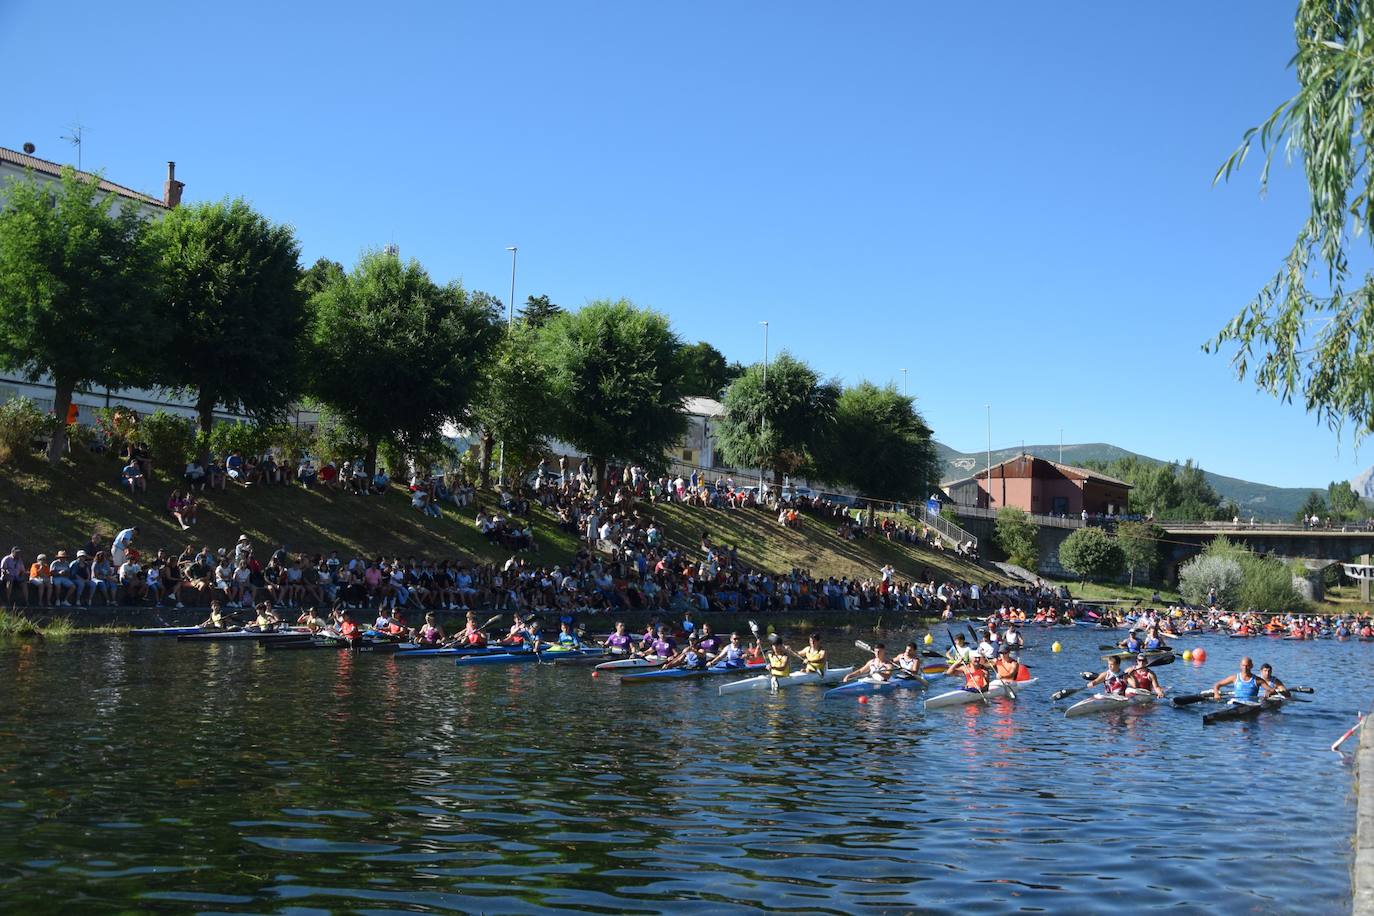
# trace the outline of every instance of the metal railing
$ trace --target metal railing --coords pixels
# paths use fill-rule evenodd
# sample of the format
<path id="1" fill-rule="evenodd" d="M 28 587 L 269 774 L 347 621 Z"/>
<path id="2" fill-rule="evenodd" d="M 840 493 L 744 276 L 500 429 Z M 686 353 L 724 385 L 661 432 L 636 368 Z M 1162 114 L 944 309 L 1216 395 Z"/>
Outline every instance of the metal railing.
<path id="1" fill-rule="evenodd" d="M 1027 517 L 1030 522 L 1039 526 L 1055 527 L 1075 529 L 1083 527 L 1084 523 L 1080 517 L 1035 514 L 1027 512 Z M 956 514 L 966 517 L 995 520 L 999 510 L 954 504 L 950 505 Z"/>
<path id="2" fill-rule="evenodd" d="M 919 513 L 920 520 L 952 545 L 958 547 L 971 541 L 976 551 L 978 544 L 978 538 L 974 535 L 961 527 L 938 514 L 932 512 L 922 503 Z"/>

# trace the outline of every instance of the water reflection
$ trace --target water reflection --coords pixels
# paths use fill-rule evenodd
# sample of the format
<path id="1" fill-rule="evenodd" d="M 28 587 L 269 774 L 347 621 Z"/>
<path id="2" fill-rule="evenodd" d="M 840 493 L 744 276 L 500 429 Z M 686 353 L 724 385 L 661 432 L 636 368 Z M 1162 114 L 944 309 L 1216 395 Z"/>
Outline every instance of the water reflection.
<path id="1" fill-rule="evenodd" d="M 1141 910 L 1345 912 L 1352 822 L 1348 772 L 1326 748 L 1353 718 L 1352 698 L 1368 697 L 1371 645 L 1274 643 L 1264 647 L 1292 682 L 1318 686 L 1317 702 L 1248 722 L 1201 728 L 1200 709 L 1141 708 L 1122 714 L 1067 720 L 1046 698 L 1095 658 L 1095 635 L 1057 632 L 1067 651 L 1032 650 L 1038 683 L 1020 696 L 924 713 L 920 693 L 877 696 L 868 704 L 823 699 L 819 689 L 721 698 L 709 682 L 623 686 L 581 668 L 535 665 L 485 668 L 337 652 L 282 652 L 226 643 L 195 645 L 101 638 L 0 645 L 0 670 L 10 691 L 0 719 L 0 897 L 12 909 L 181 907 L 236 912 L 315 909 L 534 912 L 548 907 L 624 913 L 749 907 L 844 913 L 872 910 L 962 912 Z M 1213 640 L 1208 666 L 1163 668 L 1161 680 L 1187 693 L 1227 673 L 1240 654 Z M 1253 836 L 1282 822 L 1282 848 L 1256 849 Z"/>

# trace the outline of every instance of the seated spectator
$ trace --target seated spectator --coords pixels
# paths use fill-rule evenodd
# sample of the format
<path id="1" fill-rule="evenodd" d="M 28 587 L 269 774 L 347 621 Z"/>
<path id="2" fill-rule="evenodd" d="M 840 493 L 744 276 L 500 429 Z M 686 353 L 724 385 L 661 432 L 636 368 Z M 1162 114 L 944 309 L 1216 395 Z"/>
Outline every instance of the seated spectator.
<path id="1" fill-rule="evenodd" d="M 75 583 L 70 574 L 70 565 L 68 552 L 60 549 L 49 568 L 50 591 L 53 604 L 59 607 L 70 607 L 75 593 Z"/>
<path id="2" fill-rule="evenodd" d="M 425 514 L 426 516 L 436 518 L 441 517 L 441 512 L 439 508 L 430 498 L 429 494 L 423 489 L 416 489 L 412 495 L 412 508 L 416 508 Z"/>
<path id="3" fill-rule="evenodd" d="M 187 530 L 194 519 L 193 513 L 187 511 L 190 502 L 189 498 L 182 496 L 179 490 L 173 490 L 167 500 L 166 507 L 170 515 L 176 520 L 183 530 Z"/>
<path id="4" fill-rule="evenodd" d="M 310 458 L 304 456 L 297 470 L 297 478 L 303 487 L 308 489 L 315 484 L 318 476 L 317 472 Z"/>
<path id="5" fill-rule="evenodd" d="M 206 483 L 206 470 L 197 457 L 193 457 L 187 464 L 183 477 L 189 490 L 193 489 L 204 490 Z"/>
<path id="6" fill-rule="evenodd" d="M 118 581 L 117 570 L 109 560 L 105 552 L 97 551 L 94 556 L 91 568 L 91 599 L 98 593 L 103 599 L 106 606 L 112 606 L 116 604 L 116 593 Z"/>
<path id="7" fill-rule="evenodd" d="M 206 484 L 209 489 L 214 489 L 225 490 L 227 476 L 224 467 L 212 458 L 206 467 Z"/>
<path id="8" fill-rule="evenodd" d="M 146 492 L 147 486 L 146 478 L 139 463 L 134 459 L 129 459 L 121 471 L 121 483 L 128 491 L 131 497 L 136 498 L 137 493 Z"/>
<path id="9" fill-rule="evenodd" d="M 233 450 L 225 459 L 225 468 L 228 479 L 247 486 L 249 482 L 246 476 L 246 468 L 244 458 L 238 450 Z"/>
<path id="10" fill-rule="evenodd" d="M 384 469 L 379 467 L 376 471 L 372 478 L 370 492 L 377 496 L 385 493 L 390 481 L 389 477 Z"/>
<path id="11" fill-rule="evenodd" d="M 88 552 L 81 548 L 76 554 L 75 559 L 71 562 L 68 575 L 74 584 L 74 591 L 73 606 L 81 606 L 84 598 L 85 607 L 89 607 L 93 590 L 91 578 L 91 561 Z"/>
<path id="12" fill-rule="evenodd" d="M 147 595 L 147 581 L 142 566 L 139 561 L 139 552 L 131 548 L 127 553 L 127 557 L 124 563 L 119 567 L 119 584 L 124 590 L 123 604 L 131 604 L 142 600 Z"/>
<path id="13" fill-rule="evenodd" d="M 23 562 L 21 549 L 17 546 L 0 561 L 0 584 L 4 585 L 5 605 L 12 608 L 16 607 L 15 594 L 19 594 L 24 605 L 28 605 L 28 579 L 27 568 Z"/>
<path id="14" fill-rule="evenodd" d="M 51 589 L 50 568 L 48 562 L 48 556 L 44 553 L 39 553 L 34 563 L 30 566 L 28 576 L 29 584 L 33 586 L 36 593 L 36 605 L 45 606 L 50 602 Z"/>
<path id="15" fill-rule="evenodd" d="M 318 480 L 321 485 L 330 490 L 336 490 L 339 486 L 339 471 L 334 462 L 330 461 L 325 464 L 318 472 Z M 302 475 L 302 482 L 304 483 L 304 475 Z"/>

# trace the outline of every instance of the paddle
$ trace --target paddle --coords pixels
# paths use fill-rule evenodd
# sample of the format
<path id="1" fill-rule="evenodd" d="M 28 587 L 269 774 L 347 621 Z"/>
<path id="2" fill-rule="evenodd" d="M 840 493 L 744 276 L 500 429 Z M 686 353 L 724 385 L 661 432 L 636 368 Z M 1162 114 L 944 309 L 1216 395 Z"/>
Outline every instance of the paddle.
<path id="1" fill-rule="evenodd" d="M 951 650 L 952 654 L 955 659 L 962 659 L 952 635 L 947 627 L 946 632 L 951 644 Z M 977 691 L 985 705 L 990 705 L 985 691 L 980 687 Z M 968 659 L 962 661 L 966 665 L 970 665 L 973 663 L 972 654 Z M 969 626 L 970 632 L 972 632 L 971 626 Z"/>

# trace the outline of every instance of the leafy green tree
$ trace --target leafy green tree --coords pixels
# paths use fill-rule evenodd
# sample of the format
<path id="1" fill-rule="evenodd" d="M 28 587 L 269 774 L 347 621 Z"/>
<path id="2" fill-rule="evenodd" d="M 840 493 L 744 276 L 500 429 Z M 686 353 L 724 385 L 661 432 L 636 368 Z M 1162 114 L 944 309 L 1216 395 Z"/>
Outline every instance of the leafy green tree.
<path id="1" fill-rule="evenodd" d="M 341 263 L 321 257 L 309 268 L 303 271 L 298 286 L 308 299 L 335 280 L 343 276 L 347 272 Z"/>
<path id="2" fill-rule="evenodd" d="M 551 302 L 548 295 L 527 296 L 527 302 L 519 313 L 519 319 L 525 324 L 533 328 L 542 328 L 560 315 L 564 314 L 564 310 L 559 306 Z"/>
<path id="3" fill-rule="evenodd" d="M 1134 455 L 1108 462 L 1085 461 L 1087 467 L 1132 484 L 1130 500 L 1133 509 L 1159 519 L 1202 520 L 1230 519 L 1234 513 L 1227 508 L 1207 479 L 1205 472 L 1190 459 L 1181 465 L 1174 461 L 1167 464 L 1142 460 Z"/>
<path id="4" fill-rule="evenodd" d="M 302 365 L 308 329 L 307 298 L 301 288 L 298 244 L 289 225 L 271 223 L 241 199 L 183 206 L 170 212 L 151 231 L 159 247 L 166 305 L 164 321 L 174 343 L 161 349 L 157 363 L 159 381 L 168 388 L 187 391 L 194 397 L 200 432 L 210 432 L 216 404 L 264 423 L 279 418 L 302 391 Z"/>
<path id="5" fill-rule="evenodd" d="M 485 390 L 475 409 L 475 417 L 483 432 L 501 443 L 509 476 L 518 480 L 538 463 L 540 455 L 548 449 L 548 439 L 557 422 L 558 406 L 550 396 L 550 373 L 539 345 L 539 331 L 533 326 L 518 322 L 498 345 L 488 367 Z"/>
<path id="6" fill-rule="evenodd" d="M 1238 608 L 1240 590 L 1244 576 L 1239 560 L 1232 556 L 1205 553 L 1183 564 L 1179 571 L 1179 588 L 1182 595 L 1189 604 L 1201 606 L 1207 604 L 1210 596 L 1215 602 L 1215 606 L 1230 609 Z"/>
<path id="7" fill-rule="evenodd" d="M 1125 561 L 1124 553 L 1120 544 L 1099 527 L 1083 527 L 1072 532 L 1059 547 L 1058 555 L 1060 564 L 1064 569 L 1078 576 L 1084 581 L 1092 579 L 1113 578 L 1122 572 Z"/>
<path id="8" fill-rule="evenodd" d="M 592 302 L 576 312 L 559 316 L 541 331 L 539 349 L 550 374 L 549 400 L 558 406 L 554 434 L 588 455 L 594 463 L 598 485 L 604 484 L 606 463 L 612 459 L 632 461 L 657 470 L 665 463 L 665 450 L 679 444 L 686 430 L 680 360 L 681 342 L 665 315 L 622 300 Z"/>
<path id="9" fill-rule="evenodd" d="M 1341 522 L 1361 521 L 1369 515 L 1359 496 L 1353 489 L 1348 481 L 1331 482 L 1328 487 L 1327 496 L 1327 503 L 1333 520 Z"/>
<path id="10" fill-rule="evenodd" d="M 1284 262 L 1258 294 L 1206 345 L 1213 353 L 1234 343 L 1233 366 L 1239 378 L 1251 375 L 1257 387 L 1286 401 L 1299 394 L 1306 407 L 1335 428 L 1351 423 L 1358 439 L 1374 430 L 1374 273 L 1355 273 L 1369 258 L 1348 249 L 1354 239 L 1374 240 L 1370 225 L 1374 212 L 1374 171 L 1367 166 L 1374 149 L 1373 113 L 1367 109 L 1374 92 L 1374 6 L 1364 0 L 1298 0 L 1294 26 L 1297 49 L 1292 61 L 1299 89 L 1260 125 L 1247 131 L 1240 145 L 1218 172 L 1218 180 L 1232 176 L 1257 143 L 1264 158 L 1259 184 L 1267 187 L 1273 155 L 1278 151 L 1303 164 L 1311 207 Z M 1308 287 L 1315 277 L 1320 288 Z"/>
<path id="11" fill-rule="evenodd" d="M 1130 584 L 1134 587 L 1137 575 L 1149 578 L 1159 561 L 1159 541 L 1164 533 L 1161 529 L 1143 522 L 1121 522 L 1116 529 L 1116 538 L 1122 552 L 1123 564 L 1129 576 Z"/>
<path id="12" fill-rule="evenodd" d="M 456 283 L 438 286 L 420 264 L 384 251 L 365 254 L 350 273 L 334 279 L 313 298 L 313 347 L 311 388 L 314 396 L 347 424 L 365 442 L 364 461 L 367 474 L 375 473 L 378 447 L 387 441 L 412 454 L 436 447 L 444 421 L 468 422 L 473 401 L 480 394 L 483 370 L 504 326 L 495 313 Z"/>
<path id="13" fill-rule="evenodd" d="M 702 341 L 695 344 L 684 347 L 682 356 L 683 360 L 683 389 L 690 395 L 717 399 L 731 382 L 730 369 L 723 354 L 708 342 Z"/>
<path id="14" fill-rule="evenodd" d="M 65 168 L 59 183 L 41 182 L 30 177 L 7 182 L 0 217 L 0 365 L 35 382 L 47 374 L 54 387 L 54 415 L 64 421 L 76 388 L 119 387 L 147 379 L 148 359 L 165 339 L 165 329 L 148 307 L 156 301 L 159 281 L 154 248 L 140 210 L 99 189 L 99 177 L 82 178 Z M 66 423 L 58 423 L 49 441 L 48 459 L 55 464 L 66 449 Z"/>
<path id="15" fill-rule="evenodd" d="M 831 439 L 840 389 L 839 382 L 822 380 L 817 371 L 784 351 L 765 369 L 762 363 L 751 366 L 729 386 L 723 398 L 725 414 L 716 424 L 719 449 L 726 461 L 739 468 L 762 467 L 773 471 L 773 485 L 780 485 L 784 474 L 799 474 L 809 469 L 820 452 Z"/>
<path id="16" fill-rule="evenodd" d="M 1305 522 L 1315 515 L 1319 518 L 1326 518 L 1330 512 L 1325 498 L 1317 491 L 1312 491 L 1298 512 L 1295 521 Z"/>
<path id="17" fill-rule="evenodd" d="M 1038 557 L 1037 538 L 1037 529 L 1025 511 L 1016 507 L 1006 506 L 998 510 L 994 527 L 994 543 L 1005 553 L 1012 564 L 1034 571 L 1036 567 Z"/>
<path id="18" fill-rule="evenodd" d="M 940 464 L 935 452 L 931 431 L 915 408 L 913 398 L 903 395 L 892 384 L 884 387 L 865 381 L 842 391 L 836 403 L 834 424 L 828 441 L 820 452 L 817 470 L 820 476 L 830 482 L 850 485 L 865 495 L 903 501 L 925 496 L 938 486 Z"/>

